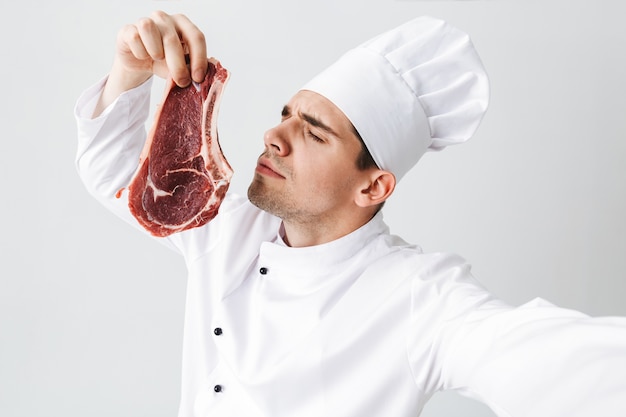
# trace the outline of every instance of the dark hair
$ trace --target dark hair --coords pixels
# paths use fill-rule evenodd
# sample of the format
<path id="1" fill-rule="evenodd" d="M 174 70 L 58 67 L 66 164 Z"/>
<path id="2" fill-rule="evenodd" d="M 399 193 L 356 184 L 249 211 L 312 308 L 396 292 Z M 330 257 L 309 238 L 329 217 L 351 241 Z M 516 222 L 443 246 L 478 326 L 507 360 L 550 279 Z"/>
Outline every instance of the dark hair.
<path id="1" fill-rule="evenodd" d="M 358 169 L 362 171 L 371 168 L 379 168 L 377 164 L 374 160 L 371 154 L 361 136 L 354 126 L 352 126 L 354 134 L 355 134 L 361 144 L 361 149 L 357 157 L 356 164 Z M 374 213 L 375 214 L 379 212 L 384 206 L 386 201 L 381 202 L 383 203 L 378 204 Z"/>
<path id="2" fill-rule="evenodd" d="M 373 167 L 379 168 L 372 156 L 361 136 L 354 126 L 352 126 L 353 131 L 356 136 L 361 144 L 361 149 L 357 157 L 356 163 L 358 170 L 365 170 L 371 168 L 375 168 Z"/>

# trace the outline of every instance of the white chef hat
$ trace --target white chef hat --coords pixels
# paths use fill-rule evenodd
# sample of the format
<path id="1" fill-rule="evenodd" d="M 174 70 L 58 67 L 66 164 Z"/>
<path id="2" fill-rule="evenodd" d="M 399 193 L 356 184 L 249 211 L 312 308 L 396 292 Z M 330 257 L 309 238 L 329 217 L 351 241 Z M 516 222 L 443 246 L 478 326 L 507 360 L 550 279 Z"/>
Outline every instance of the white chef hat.
<path id="1" fill-rule="evenodd" d="M 489 96 L 489 85 L 487 75 L 468 35 L 441 20 L 430 17 L 419 17 L 380 35 L 349 51 L 336 62 L 308 83 L 303 88 L 323 95 L 336 105 L 353 123 L 379 167 L 393 173 L 398 180 L 413 167 L 427 150 L 436 150 L 468 140 L 476 130 L 487 108 Z"/>

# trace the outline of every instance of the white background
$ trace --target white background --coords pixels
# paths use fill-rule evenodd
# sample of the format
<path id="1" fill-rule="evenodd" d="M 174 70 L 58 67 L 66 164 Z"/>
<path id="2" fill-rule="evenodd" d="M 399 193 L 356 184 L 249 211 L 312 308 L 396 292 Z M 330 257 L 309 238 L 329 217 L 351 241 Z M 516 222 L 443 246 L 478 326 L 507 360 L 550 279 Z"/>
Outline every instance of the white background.
<path id="1" fill-rule="evenodd" d="M 472 263 L 474 274 L 497 295 L 515 305 L 540 296 L 562 306 L 582 310 L 592 315 L 626 315 L 626 115 L 626 30 L 623 1 L 509 1 L 277 0 L 181 0 L 1 1 L 1 145 L 2 227 L 0 238 L 0 417 L 175 416 L 178 404 L 185 279 L 183 261 L 152 240 L 135 232 L 95 203 L 83 189 L 74 170 L 75 134 L 73 104 L 82 90 L 102 77 L 110 67 L 117 29 L 157 9 L 188 14 L 206 33 L 210 52 L 233 72 L 220 111 L 220 135 L 224 151 L 236 171 L 231 190 L 244 193 L 262 144 L 262 132 L 279 120 L 281 107 L 299 87 L 352 46 L 422 13 L 441 17 L 470 33 L 493 82 L 491 107 L 475 137 L 466 144 L 428 155 L 405 177 L 385 209 L 385 217 L 393 232 L 429 251 L 456 251 Z M 489 416 L 486 407 L 454 395 L 436 395 L 423 416 Z M 155 83 L 155 100 L 161 96 L 161 84 Z"/>

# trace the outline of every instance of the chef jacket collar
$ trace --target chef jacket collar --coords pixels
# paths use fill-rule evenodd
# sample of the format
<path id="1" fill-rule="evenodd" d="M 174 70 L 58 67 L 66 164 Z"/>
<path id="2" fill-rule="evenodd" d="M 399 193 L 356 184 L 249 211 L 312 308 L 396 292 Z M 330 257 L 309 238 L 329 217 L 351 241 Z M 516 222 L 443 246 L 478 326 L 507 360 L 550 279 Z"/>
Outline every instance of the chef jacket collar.
<path id="1" fill-rule="evenodd" d="M 269 269 L 271 275 L 272 270 L 289 271 L 300 276 L 311 276 L 318 277 L 328 274 L 337 274 L 338 268 L 354 260 L 356 254 L 360 251 L 379 235 L 388 232 L 388 226 L 384 223 L 382 212 L 379 211 L 370 221 L 358 229 L 347 235 L 333 241 L 324 244 L 306 247 L 293 248 L 286 245 L 283 239 L 285 229 L 281 226 L 276 238 L 273 242 L 263 242 L 260 249 L 260 262 Z"/>

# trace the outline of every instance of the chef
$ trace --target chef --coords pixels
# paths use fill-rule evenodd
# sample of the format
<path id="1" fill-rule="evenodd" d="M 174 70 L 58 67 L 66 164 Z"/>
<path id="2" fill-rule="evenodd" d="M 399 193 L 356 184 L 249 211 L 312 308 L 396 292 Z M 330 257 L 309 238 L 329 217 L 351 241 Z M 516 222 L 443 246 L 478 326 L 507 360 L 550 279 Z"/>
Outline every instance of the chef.
<path id="1" fill-rule="evenodd" d="M 265 132 L 264 147 L 246 197 L 228 194 L 217 217 L 209 224 L 164 238 L 163 242 L 182 255 L 188 270 L 180 416 L 314 417 L 416 417 L 434 392 L 451 389 L 486 403 L 498 416 L 569 417 L 597 416 L 620 417 L 626 414 L 626 317 L 593 318 L 537 299 L 520 306 L 510 306 L 490 294 L 473 278 L 467 261 L 451 253 L 428 253 L 390 233 L 383 219 L 382 205 L 392 194 L 396 183 L 428 151 L 463 142 L 473 135 L 487 107 L 489 92 L 487 75 L 467 34 L 438 19 L 421 16 L 355 47 L 298 91 L 283 108 L 281 123 Z M 186 16 L 156 13 L 120 30 L 113 66 L 108 76 L 84 92 L 77 102 L 78 141 L 77 168 L 86 187 L 103 205 L 141 230 L 128 210 L 125 192 L 119 200 L 115 195 L 133 176 L 146 135 L 151 76 L 171 76 L 182 86 L 202 80 L 206 71 L 206 47 L 204 36 Z M 185 63 L 185 51 L 191 56 L 189 68 Z"/>

